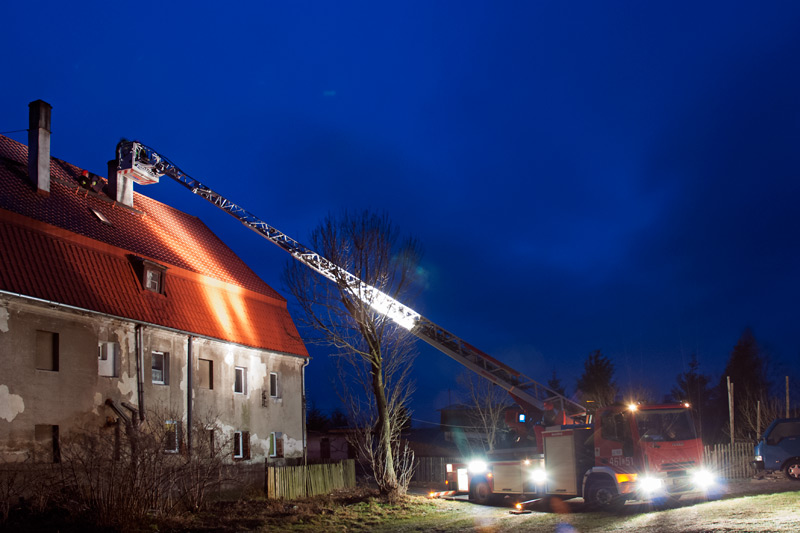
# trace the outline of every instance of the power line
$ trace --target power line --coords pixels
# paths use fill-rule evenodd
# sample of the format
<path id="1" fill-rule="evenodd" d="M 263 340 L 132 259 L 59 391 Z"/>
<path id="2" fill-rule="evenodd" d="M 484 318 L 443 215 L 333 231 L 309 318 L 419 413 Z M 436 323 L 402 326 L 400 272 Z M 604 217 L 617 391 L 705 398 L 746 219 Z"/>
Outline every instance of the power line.
<path id="1" fill-rule="evenodd" d="M 4 134 L 22 132 L 26 132 L 29 130 L 27 129 L 22 129 L 18 130 L 14 130 L 10 131 L 0 132 L 0 134 Z"/>

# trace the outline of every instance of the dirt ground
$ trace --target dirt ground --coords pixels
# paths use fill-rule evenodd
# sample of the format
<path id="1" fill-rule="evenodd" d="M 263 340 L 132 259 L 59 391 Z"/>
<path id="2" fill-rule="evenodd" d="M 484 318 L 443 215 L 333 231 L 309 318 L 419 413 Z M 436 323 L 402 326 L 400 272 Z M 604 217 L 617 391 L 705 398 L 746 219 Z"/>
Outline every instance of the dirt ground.
<path id="1" fill-rule="evenodd" d="M 800 484 L 779 475 L 761 479 L 734 480 L 723 485 L 713 501 L 695 497 L 686 497 L 667 506 L 655 506 L 646 502 L 629 502 L 622 510 L 615 512 L 590 512 L 585 508 L 581 499 L 570 500 L 557 505 L 549 512 L 542 512 L 534 507 L 530 514 L 510 515 L 508 506 L 478 506 L 463 502 L 461 529 L 467 531 L 502 533 L 553 531 L 560 533 L 613 531 L 618 532 L 682 533 L 687 532 L 725 531 L 792 532 L 800 530 Z M 395 531 L 410 531 L 400 528 Z"/>

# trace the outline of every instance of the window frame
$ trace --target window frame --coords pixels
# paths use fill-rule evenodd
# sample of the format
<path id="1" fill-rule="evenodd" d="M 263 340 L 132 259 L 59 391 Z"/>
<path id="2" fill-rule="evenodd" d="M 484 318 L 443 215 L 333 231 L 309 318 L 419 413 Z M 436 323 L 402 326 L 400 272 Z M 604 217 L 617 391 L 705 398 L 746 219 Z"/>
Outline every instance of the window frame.
<path id="1" fill-rule="evenodd" d="M 234 394 L 238 394 L 247 395 L 247 368 L 243 367 L 236 366 L 234 369 L 234 382 L 233 384 Z M 237 384 L 240 382 L 237 378 L 240 373 L 242 377 L 241 380 L 241 390 L 237 390 Z"/>
<path id="2" fill-rule="evenodd" d="M 151 350 L 151 383 L 157 385 L 169 385 L 169 352 L 164 352 L 156 350 Z M 161 367 L 162 380 L 156 380 L 153 372 L 154 368 L 155 356 L 160 354 L 162 363 Z"/>
<path id="3" fill-rule="evenodd" d="M 269 372 L 269 394 L 270 398 L 280 398 L 280 387 L 279 372 Z M 273 384 L 273 376 L 274 378 L 274 387 Z"/>
<path id="4" fill-rule="evenodd" d="M 34 362 L 36 370 L 48 372 L 59 372 L 60 366 L 59 341 L 59 333 L 46 330 L 37 330 L 35 332 L 35 345 Z"/>
<path id="5" fill-rule="evenodd" d="M 214 361 L 210 359 L 198 358 L 198 387 L 202 389 L 209 390 L 214 390 L 214 378 L 213 373 Z M 205 373 L 203 368 L 205 363 L 207 363 L 207 379 L 208 383 L 206 387 L 202 382 L 206 380 L 201 379 Z"/>
<path id="6" fill-rule="evenodd" d="M 176 420 L 165 420 L 164 427 L 165 425 L 164 444 L 163 452 L 169 454 L 176 454 L 180 452 L 181 436 L 181 422 Z M 166 447 L 169 443 L 167 439 L 171 433 L 175 434 L 172 439 L 174 446 L 170 448 Z"/>
<path id="7" fill-rule="evenodd" d="M 233 445 L 232 458 L 237 461 L 248 460 L 250 459 L 250 436 L 248 431 L 238 430 L 234 431 L 233 440 Z M 238 449 L 238 455 L 237 452 L 237 447 Z"/>
<path id="8" fill-rule="evenodd" d="M 284 454 L 283 445 L 283 432 L 270 432 L 269 437 L 269 447 L 268 453 L 270 458 L 282 458 Z"/>
<path id="9" fill-rule="evenodd" d="M 145 290 L 158 294 L 165 294 L 166 268 L 163 266 L 148 260 L 142 260 L 142 285 Z M 154 281 L 154 286 L 150 283 Z"/>
<path id="10" fill-rule="evenodd" d="M 119 356 L 119 343 L 112 341 L 98 341 L 98 376 L 103 377 L 119 377 L 119 369 L 120 365 Z M 111 369 L 111 374 L 103 373 L 103 366 L 108 367 L 109 365 Z M 112 360 L 110 364 L 101 365 L 101 361 L 108 361 L 109 357 Z M 107 357 L 103 359 L 104 353 Z"/>

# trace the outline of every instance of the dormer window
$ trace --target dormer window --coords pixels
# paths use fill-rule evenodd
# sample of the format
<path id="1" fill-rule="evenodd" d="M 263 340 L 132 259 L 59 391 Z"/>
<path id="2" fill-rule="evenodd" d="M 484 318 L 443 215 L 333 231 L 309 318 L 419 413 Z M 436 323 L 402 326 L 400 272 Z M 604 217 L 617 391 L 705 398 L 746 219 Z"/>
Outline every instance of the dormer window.
<path id="1" fill-rule="evenodd" d="M 164 294 L 164 285 L 166 268 L 156 263 L 147 260 L 143 260 L 143 275 L 142 282 L 145 289 L 160 294 Z"/>
<path id="2" fill-rule="evenodd" d="M 145 267 L 145 288 L 149 290 L 157 293 L 161 293 L 162 279 L 162 271 L 156 268 L 149 268 Z"/>
<path id="3" fill-rule="evenodd" d="M 134 256 L 129 256 L 135 271 L 143 288 L 144 289 L 159 294 L 165 294 L 165 287 L 166 267 L 149 260 Z"/>

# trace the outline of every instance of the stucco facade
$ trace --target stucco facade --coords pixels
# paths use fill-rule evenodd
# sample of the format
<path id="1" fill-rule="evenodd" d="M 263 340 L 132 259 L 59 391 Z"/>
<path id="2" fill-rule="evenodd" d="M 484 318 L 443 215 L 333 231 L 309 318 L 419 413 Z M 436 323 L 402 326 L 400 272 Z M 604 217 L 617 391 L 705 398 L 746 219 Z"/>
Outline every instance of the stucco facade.
<path id="1" fill-rule="evenodd" d="M 281 446 L 283 458 L 303 457 L 303 368 L 306 358 L 255 349 L 210 339 L 192 337 L 191 382 L 189 374 L 189 336 L 153 326 L 145 326 L 47 303 L 5 296 L 0 299 L 0 453 L 5 461 L 47 460 L 51 455 L 46 446 L 36 454 L 36 426 L 55 426 L 61 439 L 73 432 L 102 427 L 114 415 L 105 401 L 126 402 L 139 410 L 141 400 L 146 415 L 179 420 L 185 427 L 212 422 L 223 432 L 227 443 L 237 431 L 249 434 L 250 461 L 271 456 L 277 461 Z M 41 364 L 51 359 L 40 356 L 42 333 L 54 341 L 49 346 L 56 364 Z M 136 328 L 141 329 L 141 388 L 137 377 Z M 165 362 L 160 376 L 154 376 L 153 352 Z M 105 355 L 113 361 L 105 367 L 100 352 L 101 343 L 113 346 Z M 235 392 L 236 368 L 244 376 L 243 391 Z M 270 454 L 271 435 L 281 439 L 281 445 Z"/>
<path id="2" fill-rule="evenodd" d="M 119 443 L 122 430 L 141 429 L 144 421 L 166 436 L 164 453 L 191 453 L 209 435 L 230 461 L 282 461 L 301 458 L 304 452 L 304 369 L 310 358 L 287 310 L 286 300 L 270 287 L 197 218 L 133 191 L 133 185 L 110 170 L 108 181 L 49 155 L 49 104 L 39 101 L 31 103 L 31 128 L 48 142 L 36 143 L 36 154 L 21 144 L 0 135 L 0 401 L 0 461 L 58 462 L 61 442 L 78 432 L 112 435 Z"/>

